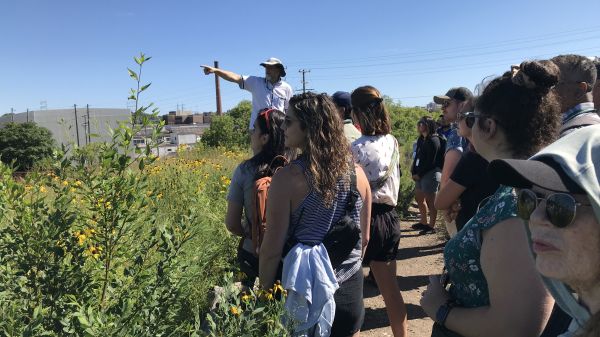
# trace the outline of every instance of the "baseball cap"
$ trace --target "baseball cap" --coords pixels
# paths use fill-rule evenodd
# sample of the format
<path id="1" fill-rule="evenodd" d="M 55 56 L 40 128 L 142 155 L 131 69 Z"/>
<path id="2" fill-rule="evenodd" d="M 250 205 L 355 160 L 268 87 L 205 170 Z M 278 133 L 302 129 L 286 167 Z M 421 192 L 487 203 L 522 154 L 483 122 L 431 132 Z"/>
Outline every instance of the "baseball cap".
<path id="1" fill-rule="evenodd" d="M 464 87 L 458 87 L 450 89 L 445 95 L 437 95 L 432 98 L 436 104 L 442 104 L 450 99 L 454 99 L 462 102 L 467 100 L 473 97 L 472 92 L 468 88 Z"/>
<path id="2" fill-rule="evenodd" d="M 263 62 L 259 64 L 262 66 L 279 66 L 281 70 L 281 75 L 282 77 L 286 76 L 285 68 L 284 67 L 281 61 L 277 58 L 272 57 Z"/>
<path id="3" fill-rule="evenodd" d="M 346 108 L 351 108 L 351 94 L 348 92 L 340 91 L 336 91 L 331 97 L 335 104 L 338 106 Z"/>
<path id="4" fill-rule="evenodd" d="M 592 205 L 597 219 L 600 221 L 600 125 L 594 125 L 579 129 L 561 138 L 536 154 L 528 160 L 507 159 L 493 160 L 490 164 L 488 169 L 490 174 L 498 183 L 519 188 L 529 188 L 535 185 L 551 191 L 579 194 L 586 194 Z"/>

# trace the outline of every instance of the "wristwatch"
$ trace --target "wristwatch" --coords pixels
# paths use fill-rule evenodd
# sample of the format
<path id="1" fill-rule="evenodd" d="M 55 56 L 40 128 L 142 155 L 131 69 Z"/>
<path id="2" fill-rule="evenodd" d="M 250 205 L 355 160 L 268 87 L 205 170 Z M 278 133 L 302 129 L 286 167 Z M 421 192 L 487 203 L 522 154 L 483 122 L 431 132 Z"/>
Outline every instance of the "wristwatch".
<path id="1" fill-rule="evenodd" d="M 447 302 L 441 305 L 438 309 L 436 313 L 435 321 L 440 325 L 445 327 L 445 322 L 451 310 L 455 305 L 454 301 L 452 300 L 448 300 Z"/>

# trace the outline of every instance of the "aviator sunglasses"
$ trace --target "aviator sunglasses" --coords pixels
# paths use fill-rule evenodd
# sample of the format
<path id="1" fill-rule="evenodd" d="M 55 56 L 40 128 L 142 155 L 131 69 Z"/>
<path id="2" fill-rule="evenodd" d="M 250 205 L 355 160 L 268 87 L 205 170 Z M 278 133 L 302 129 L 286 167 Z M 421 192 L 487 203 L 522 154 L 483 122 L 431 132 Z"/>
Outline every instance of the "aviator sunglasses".
<path id="1" fill-rule="evenodd" d="M 533 191 L 529 189 L 522 189 L 518 192 L 517 205 L 517 215 L 524 220 L 529 220 L 531 215 L 537 207 L 540 200 L 546 200 L 545 209 L 546 215 L 549 220 L 555 227 L 564 228 L 572 223 L 576 215 L 577 206 L 581 206 L 583 204 L 577 202 L 572 195 L 565 193 L 553 193 L 541 198 Z"/>
<path id="2" fill-rule="evenodd" d="M 464 119 L 467 126 L 467 127 L 471 129 L 473 126 L 475 122 L 475 118 L 477 117 L 474 112 L 467 112 L 463 113 L 458 113 L 457 116 L 457 120 L 460 121 Z"/>

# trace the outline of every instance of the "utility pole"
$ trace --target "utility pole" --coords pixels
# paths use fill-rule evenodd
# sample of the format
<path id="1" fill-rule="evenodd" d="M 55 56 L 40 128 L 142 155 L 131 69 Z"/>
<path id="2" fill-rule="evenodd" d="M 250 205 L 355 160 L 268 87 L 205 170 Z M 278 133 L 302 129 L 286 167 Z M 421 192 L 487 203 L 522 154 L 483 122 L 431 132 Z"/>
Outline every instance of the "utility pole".
<path id="1" fill-rule="evenodd" d="M 29 121 L 29 110 L 27 107 L 26 116 L 26 120 L 28 124 Z"/>
<path id="2" fill-rule="evenodd" d="M 90 123 L 91 125 L 89 109 L 89 104 L 86 105 L 87 123 L 87 131 L 86 129 L 87 136 L 87 140 L 86 144 L 92 143 L 91 142 L 91 130 Z"/>
<path id="3" fill-rule="evenodd" d="M 220 87 L 219 78 L 215 73 L 215 78 L 216 98 L 216 106 L 217 112 L 216 110 L 217 115 L 221 115 L 222 113 L 221 102 Z M 219 68 L 219 66 L 218 61 L 214 61 L 214 66 L 215 68 Z"/>
<path id="4" fill-rule="evenodd" d="M 11 122 L 14 122 L 14 108 L 11 108 Z"/>
<path id="5" fill-rule="evenodd" d="M 298 71 L 301 73 L 302 73 L 302 92 L 305 93 L 306 93 L 307 90 L 314 90 L 312 89 L 308 89 L 306 88 L 306 84 L 308 83 L 305 79 L 305 75 L 306 73 L 310 73 L 310 70 L 308 70 L 302 69 Z"/>
<path id="6" fill-rule="evenodd" d="M 74 105 L 75 123 L 76 128 L 77 146 L 80 147 L 79 135 L 78 124 L 77 110 L 76 107 L 77 107 L 75 103 Z"/>

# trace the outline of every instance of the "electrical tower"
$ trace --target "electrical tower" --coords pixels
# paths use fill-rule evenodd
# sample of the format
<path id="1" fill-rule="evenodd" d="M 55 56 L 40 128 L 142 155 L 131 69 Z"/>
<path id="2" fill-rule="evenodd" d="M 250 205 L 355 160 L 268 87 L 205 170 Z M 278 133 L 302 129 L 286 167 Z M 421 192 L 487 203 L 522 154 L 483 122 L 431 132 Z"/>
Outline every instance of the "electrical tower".
<path id="1" fill-rule="evenodd" d="M 310 73 L 310 70 L 308 70 L 302 69 L 298 71 L 301 73 L 302 73 L 302 92 L 305 93 L 306 93 L 307 90 L 315 90 L 313 89 L 307 89 L 306 86 L 307 82 L 305 77 L 306 73 Z M 299 90 L 298 90 L 296 91 L 301 91 Z"/>

